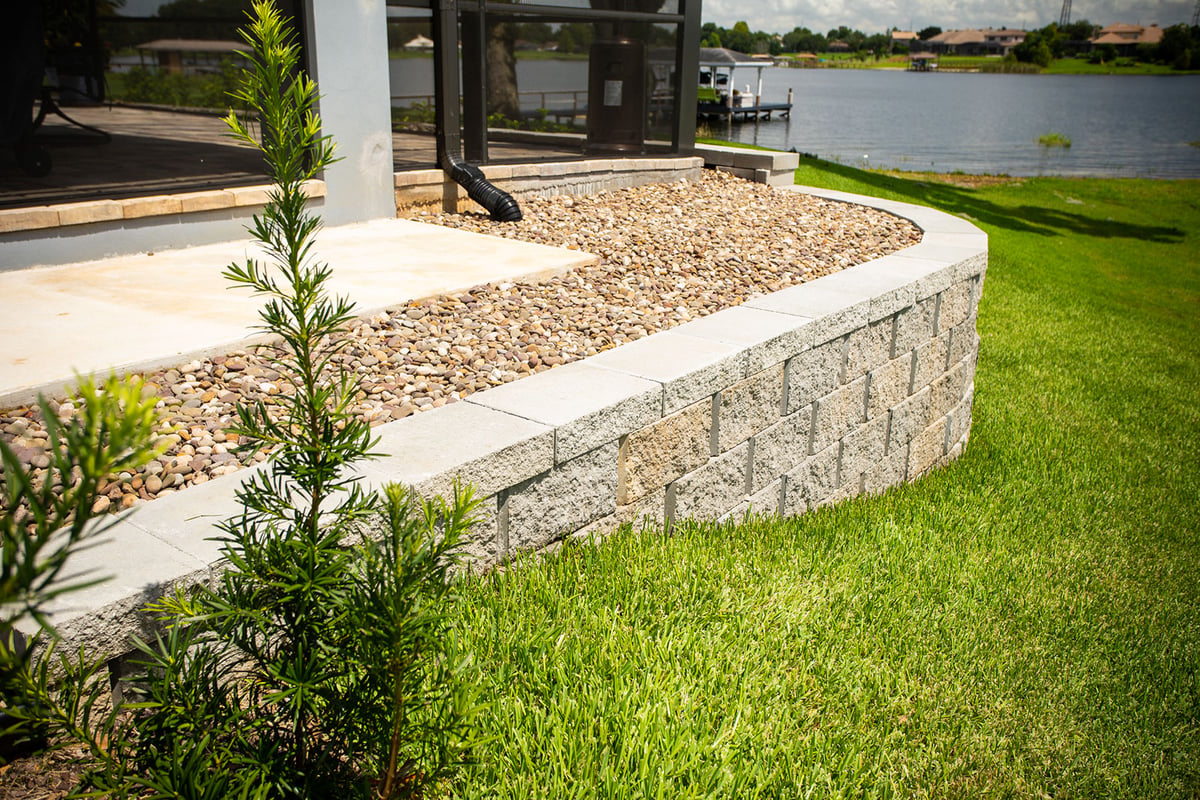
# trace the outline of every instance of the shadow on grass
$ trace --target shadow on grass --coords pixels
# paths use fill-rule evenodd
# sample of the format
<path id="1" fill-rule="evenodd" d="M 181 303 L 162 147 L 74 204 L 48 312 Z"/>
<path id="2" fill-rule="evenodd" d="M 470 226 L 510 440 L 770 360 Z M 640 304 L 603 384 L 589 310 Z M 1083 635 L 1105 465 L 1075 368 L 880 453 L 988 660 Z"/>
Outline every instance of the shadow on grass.
<path id="1" fill-rule="evenodd" d="M 944 211 L 968 217 L 972 220 L 1014 231 L 1049 236 L 1076 234 L 1099 238 L 1125 238 L 1164 243 L 1176 243 L 1185 239 L 1185 232 L 1175 227 L 1138 225 L 1035 205 L 1006 206 L 981 198 L 974 189 L 923 181 L 918 178 L 901 178 L 842 165 L 802 155 L 799 165 L 871 187 L 902 199 L 936 207 Z"/>

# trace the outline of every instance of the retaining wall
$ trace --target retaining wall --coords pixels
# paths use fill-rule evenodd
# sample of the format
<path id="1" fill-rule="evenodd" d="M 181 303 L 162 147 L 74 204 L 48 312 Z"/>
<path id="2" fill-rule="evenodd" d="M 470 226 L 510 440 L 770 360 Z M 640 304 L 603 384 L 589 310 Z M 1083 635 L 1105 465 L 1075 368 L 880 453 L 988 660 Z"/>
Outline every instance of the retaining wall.
<path id="1" fill-rule="evenodd" d="M 668 523 L 688 517 L 721 519 L 749 511 L 790 514 L 915 479 L 960 454 L 969 437 L 978 342 L 975 321 L 987 260 L 987 236 L 965 221 L 930 209 L 830 192 L 813 192 L 829 198 L 872 205 L 911 219 L 925 232 L 920 245 L 746 303 L 587 359 L 470 396 L 466 400 L 376 428 L 384 456 L 361 468 L 368 486 L 397 481 L 413 484 L 423 493 L 447 493 L 456 477 L 473 484 L 485 505 L 468 553 L 477 566 L 495 565 L 514 552 L 551 548 L 567 537 L 585 536 L 642 518 Z M 102 544 L 79 553 L 71 567 L 114 578 L 64 599 L 53 615 L 69 651 L 80 644 L 114 658 L 129 651 L 129 636 L 151 633 L 142 605 L 171 586 L 210 583 L 222 568 L 212 525 L 235 511 L 234 490 L 247 473 L 237 473 L 153 502 L 120 518 Z"/>

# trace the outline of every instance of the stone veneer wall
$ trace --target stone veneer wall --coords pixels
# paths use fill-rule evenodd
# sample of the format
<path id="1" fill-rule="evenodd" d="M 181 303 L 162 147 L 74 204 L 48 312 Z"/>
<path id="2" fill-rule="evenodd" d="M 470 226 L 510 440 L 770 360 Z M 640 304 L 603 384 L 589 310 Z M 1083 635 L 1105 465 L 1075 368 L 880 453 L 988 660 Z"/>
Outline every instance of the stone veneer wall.
<path id="1" fill-rule="evenodd" d="M 921 207 L 830 192 L 813 192 L 826 197 L 872 205 L 911 219 L 925 232 L 920 245 L 749 302 L 586 359 L 470 396 L 463 401 L 380 426 L 379 458 L 362 466 L 362 478 L 370 487 L 400 480 L 427 494 L 448 492 L 456 477 L 473 484 L 485 505 L 468 556 L 477 566 L 493 566 L 517 551 L 542 551 L 569 537 L 588 536 L 643 517 L 669 524 L 686 517 L 723 519 L 749 511 L 790 514 L 912 480 L 960 455 L 969 437 L 978 342 L 975 321 L 987 260 L 987 236 L 964 220 Z M 212 524 L 237 510 L 234 491 L 245 472 L 220 478 L 141 507 L 121 517 L 99 545 L 79 553 L 71 567 L 114 578 L 66 598 L 53 615 L 69 651 L 84 643 L 96 653 L 116 658 L 130 650 L 129 637 L 151 632 L 143 605 L 172 586 L 210 583 L 222 568 Z"/>

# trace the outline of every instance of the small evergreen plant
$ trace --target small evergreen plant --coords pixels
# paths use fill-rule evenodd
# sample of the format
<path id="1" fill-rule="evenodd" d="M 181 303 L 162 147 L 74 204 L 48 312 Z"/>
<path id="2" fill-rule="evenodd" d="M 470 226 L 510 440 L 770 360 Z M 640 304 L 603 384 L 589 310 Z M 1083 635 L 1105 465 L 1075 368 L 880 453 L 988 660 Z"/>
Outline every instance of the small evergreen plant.
<path id="1" fill-rule="evenodd" d="M 261 402 L 240 408 L 236 432 L 243 448 L 269 450 L 269 459 L 238 490 L 241 513 L 219 526 L 228 567 L 213 588 L 171 595 L 153 606 L 164 626 L 154 641 L 138 643 L 140 673 L 127 679 L 123 701 L 107 714 L 93 713 L 99 693 L 83 679 L 68 681 L 53 704 L 34 698 L 25 714 L 31 723 L 55 722 L 54 732 L 85 743 L 93 759 L 80 790 L 108 797 L 249 798 L 414 797 L 447 778 L 473 743 L 474 687 L 465 677 L 470 661 L 456 646 L 444 612 L 455 590 L 449 575 L 475 506 L 469 490 L 456 485 L 452 499 L 424 500 L 402 486 L 389 485 L 380 493 L 365 491 L 349 471 L 374 445 L 368 425 L 351 412 L 358 386 L 338 360 L 353 304 L 327 292 L 330 269 L 312 256 L 320 219 L 306 210 L 305 183 L 334 161 L 333 142 L 320 134 L 316 86 L 298 70 L 299 48 L 272 2 L 255 2 L 244 37 L 253 51 L 238 99 L 257 112 L 258 132 L 231 113 L 228 122 L 234 136 L 261 149 L 273 184 L 268 203 L 249 230 L 266 255 L 226 269 L 227 279 L 264 297 L 260 328 L 276 341 L 265 354 L 285 385 L 273 409 Z M 5 538 L 5 592 L 10 571 L 33 574 L 33 580 L 13 584 L 20 609 L 36 614 L 62 564 L 30 570 L 19 539 L 12 558 Z M 97 448 L 70 442 L 66 452 L 96 462 L 84 476 L 113 470 L 119 460 L 92 458 Z M 143 426 L 148 407 L 135 405 L 135 391 L 122 404 L 136 414 L 125 425 Z M 86 523 L 87 491 L 70 506 Z M 143 450 L 126 443 L 122 457 L 136 462 Z M 32 506 L 52 509 L 53 497 L 38 495 Z M 51 529 L 68 516 L 45 516 Z"/>

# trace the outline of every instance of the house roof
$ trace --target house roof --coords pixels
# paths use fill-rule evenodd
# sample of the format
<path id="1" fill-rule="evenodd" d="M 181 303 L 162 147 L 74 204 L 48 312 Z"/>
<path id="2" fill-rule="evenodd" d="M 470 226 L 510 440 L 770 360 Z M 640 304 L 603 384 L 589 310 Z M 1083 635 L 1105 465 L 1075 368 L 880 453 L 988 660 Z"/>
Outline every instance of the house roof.
<path id="1" fill-rule="evenodd" d="M 750 55 L 725 48 L 710 48 L 702 47 L 699 51 L 699 65 L 704 66 L 720 66 L 732 64 L 751 63 L 759 63 L 758 59 Z"/>
<path id="2" fill-rule="evenodd" d="M 1163 35 L 1163 30 L 1157 26 L 1143 26 L 1118 23 L 1102 29 L 1099 35 L 1090 40 L 1094 44 L 1100 45 L 1109 44 L 1118 45 L 1141 44 L 1156 44 L 1162 41 Z"/>
<path id="3" fill-rule="evenodd" d="M 911 41 L 919 39 L 917 32 L 907 31 L 897 31 L 899 30 L 891 32 L 891 39 L 894 41 Z"/>
<path id="4" fill-rule="evenodd" d="M 927 42 L 948 45 L 959 45 L 979 43 L 985 42 L 985 35 L 983 31 L 975 29 L 957 30 L 945 31 L 938 35 L 930 38 Z"/>
<path id="5" fill-rule="evenodd" d="M 140 50 L 163 52 L 169 51 L 180 52 L 232 53 L 248 51 L 249 47 L 243 42 L 228 40 L 172 39 L 158 39 L 135 46 Z"/>

